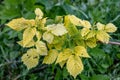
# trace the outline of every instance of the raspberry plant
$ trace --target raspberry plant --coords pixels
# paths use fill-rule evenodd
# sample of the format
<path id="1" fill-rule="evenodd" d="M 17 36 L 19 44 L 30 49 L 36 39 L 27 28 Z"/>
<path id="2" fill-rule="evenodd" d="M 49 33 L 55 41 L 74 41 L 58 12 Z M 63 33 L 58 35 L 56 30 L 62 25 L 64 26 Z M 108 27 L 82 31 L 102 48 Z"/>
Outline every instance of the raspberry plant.
<path id="1" fill-rule="evenodd" d="M 107 33 L 111 33 L 116 31 L 117 29 L 115 25 L 111 23 L 105 24 L 99 22 L 95 23 L 97 24 L 91 25 L 89 21 L 80 19 L 77 17 L 73 15 L 60 16 L 56 16 L 55 20 L 52 20 L 52 22 L 49 18 L 45 17 L 44 19 L 44 15 L 42 11 L 38 8 L 37 7 L 35 11 L 36 17 L 37 18 L 29 20 L 24 18 L 22 18 L 14 19 L 7 24 L 6 25 L 13 29 L 17 31 L 23 31 L 23 37 L 21 41 L 18 41 L 18 44 L 25 48 L 28 48 L 27 52 L 23 55 L 21 59 L 23 63 L 27 66 L 28 69 L 30 69 L 37 66 L 40 58 L 42 56 L 44 56 L 43 63 L 44 64 L 54 64 L 52 63 L 58 64 L 62 67 L 61 68 L 66 66 L 66 67 L 68 71 L 74 78 L 83 71 L 84 67 L 82 62 L 82 58 L 90 58 L 90 57 L 87 51 L 87 47 L 92 48 L 96 47 L 98 42 L 106 43 L 106 45 L 109 41 L 110 37 L 111 36 Z"/>

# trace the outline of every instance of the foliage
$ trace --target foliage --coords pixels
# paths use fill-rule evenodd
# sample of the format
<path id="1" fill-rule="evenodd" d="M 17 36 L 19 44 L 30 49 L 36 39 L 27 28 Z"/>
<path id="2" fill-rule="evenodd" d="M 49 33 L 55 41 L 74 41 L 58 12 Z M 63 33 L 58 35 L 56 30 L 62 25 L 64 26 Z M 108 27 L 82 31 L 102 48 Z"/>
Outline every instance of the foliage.
<path id="1" fill-rule="evenodd" d="M 109 34 L 115 39 L 111 39 L 111 40 L 120 39 L 119 32 L 119 10 L 119 4 L 120 4 L 119 0 L 114 1 L 110 0 L 97 0 L 99 1 L 91 0 L 76 0 L 72 1 L 68 0 L 59 0 L 61 1 L 53 0 L 43 0 L 45 1 L 39 0 L 22 0 L 18 1 L 14 0 L 5 0 L 1 3 L 0 8 L 1 9 L 0 16 L 0 20 L 1 24 L 3 24 L 12 19 L 15 18 L 21 17 L 23 16 L 24 18 L 31 19 L 35 17 L 33 10 L 37 7 L 41 8 L 44 13 L 44 17 L 55 18 L 56 15 L 60 15 L 73 14 L 80 18 L 89 20 L 92 23 L 100 22 L 106 24 L 109 22 L 113 22 L 118 28 L 117 32 L 113 34 Z M 17 79 L 19 78 L 23 80 L 28 78 L 31 79 L 41 79 L 50 80 L 54 78 L 55 80 L 68 79 L 73 79 L 72 77 L 68 75 L 66 68 L 61 69 L 59 66 L 54 67 L 54 65 L 50 66 L 43 65 L 41 65 L 41 64 L 43 57 L 40 57 L 40 61 L 38 67 L 29 71 L 30 72 L 26 71 L 25 67 L 21 64 L 20 59 L 21 53 L 27 52 L 25 51 L 27 50 L 20 47 L 20 46 L 15 43 L 23 38 L 21 32 L 16 32 L 7 27 L 3 28 L 2 25 L 0 29 L 0 43 L 1 47 L 0 52 L 1 53 L 0 65 L 4 64 L 1 68 L 0 78 L 3 79 Z M 88 52 L 92 58 L 87 59 L 83 60 L 84 66 L 84 71 L 77 78 L 77 79 L 88 80 L 86 79 L 96 80 L 100 78 L 98 77 L 103 77 L 105 79 L 110 79 L 108 78 L 115 79 L 119 79 L 119 59 L 120 61 L 119 56 L 120 51 L 119 50 L 119 46 L 113 46 L 109 44 L 108 45 L 98 44 L 97 48 L 89 49 L 88 48 Z M 53 20 L 52 20 L 48 22 L 50 23 L 48 24 L 53 23 Z M 8 74 L 7 70 L 8 71 L 10 72 Z M 10 73 L 15 72 L 12 74 Z"/>

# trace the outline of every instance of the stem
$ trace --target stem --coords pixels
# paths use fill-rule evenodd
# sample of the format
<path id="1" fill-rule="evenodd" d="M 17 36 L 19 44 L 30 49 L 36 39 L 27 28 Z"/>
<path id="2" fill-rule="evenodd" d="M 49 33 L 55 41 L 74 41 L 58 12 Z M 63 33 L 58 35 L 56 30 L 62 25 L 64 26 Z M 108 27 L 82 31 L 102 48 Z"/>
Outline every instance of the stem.
<path id="1" fill-rule="evenodd" d="M 109 41 L 108 45 L 109 44 L 120 45 L 120 42 L 117 42 Z"/>

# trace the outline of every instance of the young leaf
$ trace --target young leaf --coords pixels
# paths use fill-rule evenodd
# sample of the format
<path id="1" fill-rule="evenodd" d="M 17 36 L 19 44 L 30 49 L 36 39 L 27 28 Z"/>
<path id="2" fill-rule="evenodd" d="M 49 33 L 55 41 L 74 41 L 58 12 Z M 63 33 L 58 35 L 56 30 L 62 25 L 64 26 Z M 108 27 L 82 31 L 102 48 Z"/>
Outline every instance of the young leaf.
<path id="1" fill-rule="evenodd" d="M 80 58 L 78 57 L 80 56 L 71 55 L 68 60 L 67 63 L 67 69 L 71 76 L 72 75 L 75 79 L 76 77 L 76 76 L 82 72 L 83 68 L 84 67 Z"/>
<path id="2" fill-rule="evenodd" d="M 43 63 L 48 64 L 52 64 L 56 59 L 58 55 L 58 51 L 54 49 L 51 50 L 47 53 L 49 54 L 45 56 L 43 62 Z"/>
<path id="3" fill-rule="evenodd" d="M 43 17 L 43 12 L 38 8 L 36 8 L 35 11 L 35 13 L 38 18 L 38 19 L 42 19 Z"/>

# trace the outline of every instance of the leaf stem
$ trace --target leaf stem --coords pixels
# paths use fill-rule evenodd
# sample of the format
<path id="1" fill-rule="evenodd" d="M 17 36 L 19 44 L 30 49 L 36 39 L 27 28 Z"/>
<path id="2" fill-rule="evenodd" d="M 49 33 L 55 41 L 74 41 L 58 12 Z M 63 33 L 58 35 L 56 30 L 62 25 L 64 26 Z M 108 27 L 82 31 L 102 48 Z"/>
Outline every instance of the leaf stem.
<path id="1" fill-rule="evenodd" d="M 119 45 L 120 45 L 120 42 L 116 42 L 111 41 L 110 40 L 108 44 Z"/>

